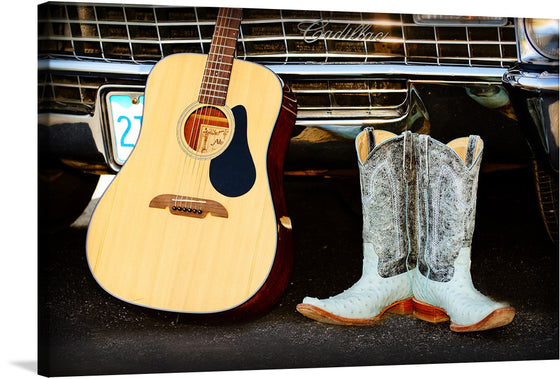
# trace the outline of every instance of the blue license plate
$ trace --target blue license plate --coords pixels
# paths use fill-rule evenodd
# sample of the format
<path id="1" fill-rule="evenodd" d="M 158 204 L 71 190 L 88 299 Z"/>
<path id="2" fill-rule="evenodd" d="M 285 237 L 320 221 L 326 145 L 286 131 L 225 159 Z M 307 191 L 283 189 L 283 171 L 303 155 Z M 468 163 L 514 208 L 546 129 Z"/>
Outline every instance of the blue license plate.
<path id="1" fill-rule="evenodd" d="M 114 154 L 114 159 L 117 164 L 122 165 L 127 159 L 132 151 L 139 136 L 142 120 L 144 101 L 144 95 L 140 92 L 111 92 L 107 95 L 108 103 L 108 109 L 110 125 L 110 129 Z"/>

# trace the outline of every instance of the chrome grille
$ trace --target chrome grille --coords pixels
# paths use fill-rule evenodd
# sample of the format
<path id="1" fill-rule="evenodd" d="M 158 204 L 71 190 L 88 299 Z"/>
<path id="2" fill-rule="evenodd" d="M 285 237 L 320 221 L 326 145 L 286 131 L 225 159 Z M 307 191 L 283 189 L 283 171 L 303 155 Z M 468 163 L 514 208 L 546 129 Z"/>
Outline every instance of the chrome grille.
<path id="1" fill-rule="evenodd" d="M 415 24 L 412 15 L 368 13 L 270 10 L 245 9 L 238 49 L 238 58 L 265 63 L 329 63 L 346 62 L 365 63 L 390 62 L 408 64 L 414 63 L 442 65 L 509 67 L 517 59 L 514 24 L 510 20 L 504 26 L 428 26 Z M 167 55 L 183 52 L 204 53 L 208 52 L 217 12 L 215 8 L 170 7 L 103 4 L 47 3 L 39 6 L 39 56 L 44 57 L 72 57 L 78 59 L 98 59 L 107 61 L 144 62 L 155 62 Z"/>
<path id="2" fill-rule="evenodd" d="M 390 118 L 399 116 L 399 109 L 406 100 L 407 92 L 407 81 L 402 79 L 380 80 L 340 79 L 336 80 L 300 79 L 292 79 L 286 81 L 298 100 L 298 117 L 300 121 L 312 119 L 322 119 L 322 120 L 358 117 Z M 93 113 L 98 89 L 103 84 L 145 85 L 145 78 L 116 78 L 45 72 L 40 72 L 39 77 L 38 94 L 39 112 L 57 109 L 63 109 L 67 112 L 82 114 Z"/>
<path id="3" fill-rule="evenodd" d="M 400 116 L 401 109 L 407 98 L 408 89 L 406 80 L 359 80 L 308 80 L 302 79 L 288 81 L 287 83 L 295 94 L 298 101 L 298 118 L 302 120 L 319 118 L 325 121 L 332 117 L 338 120 L 345 119 L 350 120 L 354 117 L 394 118 Z"/>

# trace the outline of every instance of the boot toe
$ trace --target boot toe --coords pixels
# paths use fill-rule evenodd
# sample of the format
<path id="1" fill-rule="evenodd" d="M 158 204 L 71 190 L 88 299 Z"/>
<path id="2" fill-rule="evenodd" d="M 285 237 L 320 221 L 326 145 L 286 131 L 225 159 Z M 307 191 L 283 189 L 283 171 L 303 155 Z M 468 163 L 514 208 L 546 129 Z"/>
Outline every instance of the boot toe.
<path id="1" fill-rule="evenodd" d="M 503 303 L 496 302 L 472 288 L 469 292 L 450 291 L 454 296 L 448 297 L 445 308 L 451 320 L 451 329 L 455 331 L 477 331 L 490 329 L 508 324 L 512 321 L 515 314 L 515 309 Z"/>
<path id="2" fill-rule="evenodd" d="M 332 324 L 347 325 L 370 325 L 374 323 L 379 319 L 380 313 L 368 306 L 366 306 L 367 302 L 363 295 L 358 296 L 353 294 L 355 296 L 349 296 L 349 290 L 343 293 L 326 299 L 319 299 L 311 297 L 305 297 L 300 305 L 299 303 L 296 308 L 300 313 L 307 317 L 318 321 Z"/>
<path id="3" fill-rule="evenodd" d="M 450 324 L 450 330 L 457 332 L 468 332 L 488 330 L 491 329 L 507 325 L 512 322 L 515 315 L 515 308 L 507 306 L 503 306 L 494 310 L 489 314 L 478 322 L 468 325 L 463 325 L 457 324 L 452 321 Z"/>
<path id="4" fill-rule="evenodd" d="M 297 304 L 296 310 L 306 317 L 324 323 L 339 325 L 372 325 L 378 322 L 380 315 L 368 318 L 364 318 L 344 317 L 334 313 L 330 312 L 321 306 L 315 305 L 308 302 Z"/>

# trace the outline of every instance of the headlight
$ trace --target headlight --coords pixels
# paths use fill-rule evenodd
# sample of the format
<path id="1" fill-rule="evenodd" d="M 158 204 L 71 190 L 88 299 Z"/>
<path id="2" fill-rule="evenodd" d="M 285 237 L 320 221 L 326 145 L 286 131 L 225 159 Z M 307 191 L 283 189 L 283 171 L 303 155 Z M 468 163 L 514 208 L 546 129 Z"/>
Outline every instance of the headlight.
<path id="1" fill-rule="evenodd" d="M 530 19 L 525 19 L 525 28 L 528 39 L 533 47 L 542 55 L 550 59 L 559 60 L 559 21 L 556 19 L 540 19 L 532 18 Z"/>

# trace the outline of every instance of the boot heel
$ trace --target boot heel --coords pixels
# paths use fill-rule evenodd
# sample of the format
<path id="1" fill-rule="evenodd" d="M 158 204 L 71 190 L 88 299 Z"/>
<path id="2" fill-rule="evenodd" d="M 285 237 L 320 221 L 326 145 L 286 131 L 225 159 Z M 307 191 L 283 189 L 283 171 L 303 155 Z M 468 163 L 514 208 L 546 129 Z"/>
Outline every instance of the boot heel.
<path id="1" fill-rule="evenodd" d="M 443 309 L 439 308 L 423 302 L 414 299 L 412 300 L 413 306 L 413 316 L 421 320 L 433 323 L 438 323 L 448 321 L 449 317 Z"/>
<path id="2" fill-rule="evenodd" d="M 409 299 L 402 300 L 394 303 L 385 310 L 389 313 L 391 313 L 403 315 L 410 314 L 412 313 L 414 308 L 412 298 L 407 298 Z"/>

